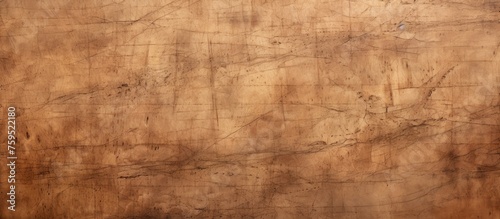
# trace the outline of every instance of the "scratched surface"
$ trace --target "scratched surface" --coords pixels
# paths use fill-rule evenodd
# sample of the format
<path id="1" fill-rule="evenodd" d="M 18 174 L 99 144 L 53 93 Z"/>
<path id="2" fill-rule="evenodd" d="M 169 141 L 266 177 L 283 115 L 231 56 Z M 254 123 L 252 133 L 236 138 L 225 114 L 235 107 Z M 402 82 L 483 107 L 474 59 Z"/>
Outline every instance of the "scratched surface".
<path id="1" fill-rule="evenodd" d="M 359 0 L 269 1 L 265 0 L 73 1 L 2 0 L 0 4 L 0 48 L 1 194 L 7 193 L 6 108 L 12 105 L 18 107 L 17 128 L 18 145 L 16 213 L 7 210 L 6 195 L 0 196 L 2 218 L 367 218 L 500 218 L 500 2 L 495 0 Z"/>

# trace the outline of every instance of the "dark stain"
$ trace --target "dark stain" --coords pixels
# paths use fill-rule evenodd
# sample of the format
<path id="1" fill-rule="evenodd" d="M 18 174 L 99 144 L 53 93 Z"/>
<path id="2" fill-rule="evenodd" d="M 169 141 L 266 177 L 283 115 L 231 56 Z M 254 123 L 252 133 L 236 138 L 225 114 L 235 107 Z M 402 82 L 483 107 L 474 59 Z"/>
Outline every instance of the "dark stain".
<path id="1" fill-rule="evenodd" d="M 449 151 L 445 153 L 443 157 L 444 165 L 442 172 L 446 175 L 447 175 L 450 181 L 451 182 L 456 183 L 459 177 L 459 168 L 458 166 L 459 162 L 459 158 L 456 154 L 454 150 L 449 150 Z"/>
<path id="2" fill-rule="evenodd" d="M 500 2 L 496 0 L 486 0 L 481 2 L 483 7 L 486 11 L 495 12 L 500 12 Z"/>
<path id="3" fill-rule="evenodd" d="M 231 24 L 231 26 L 236 27 L 241 27 L 248 26 L 252 28 L 258 26 L 260 23 L 260 17 L 258 13 L 256 12 L 242 12 L 244 13 L 238 12 L 229 12 L 227 13 L 223 13 L 219 14 L 220 18 L 222 18 Z"/>
<path id="4" fill-rule="evenodd" d="M 5 73 L 8 74 L 12 73 L 11 72 L 16 66 L 14 55 L 14 53 L 13 52 L 9 52 L 1 51 L 0 49 L 0 70 Z"/>
<path id="5" fill-rule="evenodd" d="M 322 61 L 329 63 L 333 61 L 332 59 L 341 58 L 341 54 L 347 50 L 349 45 L 354 39 L 350 38 L 348 32 L 336 32 L 322 31 L 314 32 L 314 35 L 307 35 L 299 37 L 298 40 L 303 41 L 298 47 L 305 49 L 312 49 L 313 53 L 312 55 Z M 309 51 L 307 50 L 302 50 L 302 49 L 298 51 Z"/>
<path id="6" fill-rule="evenodd" d="M 61 44 L 66 47 L 71 46 L 73 52 L 82 54 L 86 59 L 94 58 L 94 57 L 98 56 L 100 51 L 104 50 L 113 40 L 112 36 L 109 36 L 101 30 L 97 30 L 92 32 L 88 32 L 83 30 L 79 30 L 74 33 L 76 39 L 73 45 L 69 44 Z M 47 49 L 58 48 L 61 43 L 62 39 L 55 38 L 50 40 L 57 40 L 53 45 L 48 47 Z M 64 53 L 69 51 L 62 50 Z M 47 40 L 49 40 L 46 36 L 45 38 Z M 62 49 L 67 49 L 63 47 Z"/>
<path id="7" fill-rule="evenodd" d="M 251 27 L 255 27 L 259 25 L 260 23 L 260 17 L 258 13 L 252 13 L 251 18 Z"/>
<path id="8" fill-rule="evenodd" d="M 192 32 L 186 31 L 178 30 L 176 35 L 175 50 L 175 57 L 174 57 L 176 65 L 175 68 L 175 77 L 173 80 L 181 81 L 183 84 L 187 82 L 180 79 L 187 78 L 189 77 L 185 74 L 190 72 L 196 68 L 200 65 L 200 61 L 192 56 L 193 55 L 192 51 L 196 50 L 192 46 L 191 40 L 192 42 Z"/>
<path id="9" fill-rule="evenodd" d="M 191 216 L 185 213 L 185 212 L 178 208 L 171 208 L 166 214 L 166 215 L 165 219 L 177 219 L 192 218 Z"/>

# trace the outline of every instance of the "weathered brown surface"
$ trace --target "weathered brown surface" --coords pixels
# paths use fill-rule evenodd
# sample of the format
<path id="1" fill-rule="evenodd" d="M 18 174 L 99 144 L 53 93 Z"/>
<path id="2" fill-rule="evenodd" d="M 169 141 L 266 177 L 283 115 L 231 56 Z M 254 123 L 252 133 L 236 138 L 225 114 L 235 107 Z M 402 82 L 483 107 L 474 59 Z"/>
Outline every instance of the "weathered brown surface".
<path id="1" fill-rule="evenodd" d="M 465 0 L 445 1 L 423 0 L 317 1 L 261 0 L 239 1 L 226 0 L 112 1 L 31 1 L 0 0 L 0 21 L 1 187 L 1 218 L 370 218 L 500 218 L 500 21 L 500 2 L 495 0 Z M 17 212 L 7 211 L 6 108 L 12 105 L 18 108 Z"/>

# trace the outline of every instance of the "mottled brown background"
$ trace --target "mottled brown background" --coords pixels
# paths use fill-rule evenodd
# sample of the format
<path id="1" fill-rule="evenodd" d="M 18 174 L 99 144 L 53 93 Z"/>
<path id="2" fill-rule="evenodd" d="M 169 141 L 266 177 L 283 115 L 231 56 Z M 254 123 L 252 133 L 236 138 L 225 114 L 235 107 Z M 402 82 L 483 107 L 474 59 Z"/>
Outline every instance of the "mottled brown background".
<path id="1" fill-rule="evenodd" d="M 500 218 L 500 2 L 496 0 L 314 0 L 310 1 L 262 0 L 76 1 L 1 0 L 0 5 L 0 142 L 1 218 L 361 218 Z M 6 108 L 12 105 L 18 108 L 17 212 L 7 211 Z"/>

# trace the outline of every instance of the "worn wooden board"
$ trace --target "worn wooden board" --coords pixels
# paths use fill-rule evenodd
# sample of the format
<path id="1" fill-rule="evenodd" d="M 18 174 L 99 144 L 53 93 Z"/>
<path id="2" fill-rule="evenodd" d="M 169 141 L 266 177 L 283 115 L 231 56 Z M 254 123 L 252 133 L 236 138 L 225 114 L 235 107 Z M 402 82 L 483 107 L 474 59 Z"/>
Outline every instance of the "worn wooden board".
<path id="1" fill-rule="evenodd" d="M 500 218 L 500 55 L 500 2 L 495 0 L 341 0 L 323 1 L 257 0 L 239 1 L 219 0 L 117 1 L 3 0 L 0 4 L 0 142 L 1 218 Z M 7 108 L 16 106 L 16 212 L 8 210 L 8 193 Z"/>

